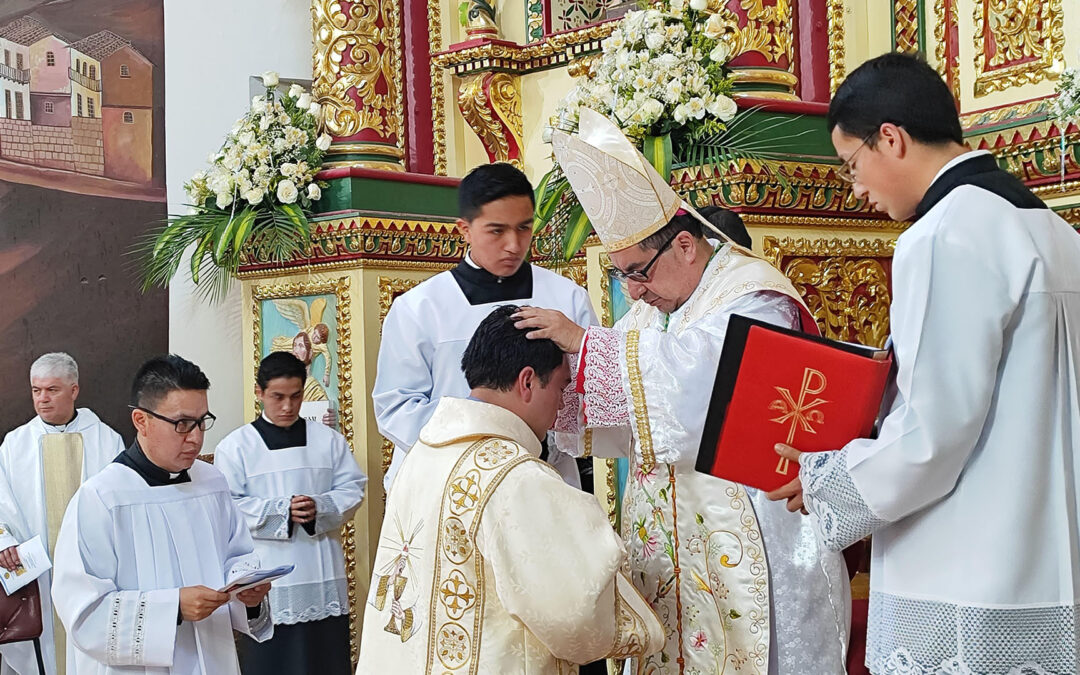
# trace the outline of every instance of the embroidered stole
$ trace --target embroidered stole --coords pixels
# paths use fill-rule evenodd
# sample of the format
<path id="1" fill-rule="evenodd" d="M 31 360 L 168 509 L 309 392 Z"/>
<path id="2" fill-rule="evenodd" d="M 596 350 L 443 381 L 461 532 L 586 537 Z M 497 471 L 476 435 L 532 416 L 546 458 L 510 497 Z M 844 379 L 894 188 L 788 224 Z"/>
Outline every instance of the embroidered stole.
<path id="1" fill-rule="evenodd" d="M 44 478 L 48 553 L 55 560 L 54 554 L 58 533 L 68 504 L 82 483 L 84 446 L 82 434 L 78 433 L 58 433 L 42 435 L 41 444 L 42 470 Z M 53 616 L 57 670 L 60 675 L 66 672 L 66 634 L 55 610 Z"/>

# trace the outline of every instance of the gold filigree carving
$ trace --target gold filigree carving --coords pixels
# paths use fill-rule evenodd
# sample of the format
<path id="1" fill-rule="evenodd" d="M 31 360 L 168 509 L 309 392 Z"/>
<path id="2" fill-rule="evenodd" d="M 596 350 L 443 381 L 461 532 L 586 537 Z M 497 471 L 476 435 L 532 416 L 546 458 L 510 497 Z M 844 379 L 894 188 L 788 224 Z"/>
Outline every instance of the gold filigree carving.
<path id="1" fill-rule="evenodd" d="M 355 0 L 348 6 L 337 0 L 313 0 L 311 10 L 314 32 L 313 72 L 314 78 L 313 91 L 322 108 L 327 129 L 334 137 L 350 137 L 368 128 L 401 148 L 404 117 L 401 86 L 400 8 L 395 0 Z"/>
<path id="2" fill-rule="evenodd" d="M 339 422 L 341 431 L 355 455 L 354 434 L 354 416 L 352 394 L 352 366 L 350 281 L 347 276 L 335 279 L 307 282 L 254 286 L 252 290 L 252 308 L 254 343 L 253 367 L 256 372 L 262 357 L 261 348 L 261 302 L 267 300 L 325 294 L 334 294 L 336 301 L 336 324 L 338 347 Z M 342 526 L 342 544 L 345 561 L 350 624 L 350 654 L 354 667 L 358 659 L 360 624 L 357 610 L 359 581 L 356 574 L 356 530 L 354 521 L 350 520 Z"/>
<path id="3" fill-rule="evenodd" d="M 1058 210 L 1054 211 L 1067 222 L 1075 227 L 1080 227 L 1080 207 L 1074 206 L 1073 207 L 1065 208 Z"/>
<path id="4" fill-rule="evenodd" d="M 500 72 L 477 74 L 464 79 L 459 90 L 458 105 L 463 117 L 482 142 L 491 162 L 510 162 L 522 169 L 521 155 L 522 117 L 517 78 Z"/>
<path id="5" fill-rule="evenodd" d="M 429 32 L 429 52 L 432 59 L 429 66 L 431 84 L 434 170 L 436 175 L 447 175 L 446 144 L 446 124 L 443 68 L 435 63 L 434 56 L 443 50 L 442 39 L 441 4 L 438 0 L 427 0 L 427 12 Z"/>
<path id="6" fill-rule="evenodd" d="M 959 72 L 959 58 L 957 52 L 957 45 L 953 44 L 950 50 L 950 43 L 955 36 L 955 32 L 958 20 L 957 0 L 935 0 L 934 9 L 935 20 L 934 35 L 936 45 L 935 52 L 938 72 L 943 76 L 949 86 L 955 100 L 960 101 Z"/>
<path id="7" fill-rule="evenodd" d="M 907 52 L 919 52 L 919 33 L 920 21 L 918 0 L 894 0 L 893 4 L 894 26 L 894 47 L 896 51 Z"/>
<path id="8" fill-rule="evenodd" d="M 883 261 L 891 259 L 895 244 L 892 240 L 784 239 L 768 236 L 764 240 L 765 256 L 786 275 L 806 302 L 825 337 L 879 347 L 883 347 L 889 331 L 889 274 Z"/>
<path id="9" fill-rule="evenodd" d="M 768 61 L 777 63 L 786 58 L 789 65 L 793 59 L 793 14 L 790 0 L 778 0 L 766 6 L 765 0 L 740 0 L 740 6 L 745 13 L 745 20 L 740 20 L 739 16 L 724 4 L 717 5 L 713 3 L 714 12 L 720 16 L 728 28 L 728 40 L 734 54 L 753 52 L 761 53 Z"/>
<path id="10" fill-rule="evenodd" d="M 827 11 L 829 62 L 830 92 L 835 93 L 846 75 L 844 32 L 844 0 L 827 0 Z"/>
<path id="11" fill-rule="evenodd" d="M 1034 117 L 1048 113 L 1053 97 L 1045 97 L 1014 105 L 1009 105 L 960 115 L 961 126 L 966 130 Z"/>
<path id="12" fill-rule="evenodd" d="M 432 64 L 442 68 L 452 68 L 455 75 L 462 76 L 494 68 L 513 73 L 522 73 L 541 68 L 547 68 L 566 63 L 585 52 L 599 50 L 601 41 L 613 32 L 616 22 L 609 21 L 549 36 L 542 41 L 524 45 L 490 42 L 477 46 L 443 53 L 433 57 Z"/>
<path id="13" fill-rule="evenodd" d="M 1058 77 L 1052 70 L 1053 63 L 1063 61 L 1064 21 L 1061 0 L 977 0 L 974 11 L 975 33 L 975 81 L 974 92 L 976 97 L 1015 86 L 1037 83 L 1045 79 Z"/>
<path id="14" fill-rule="evenodd" d="M 600 54 L 591 54 L 589 55 L 575 59 L 568 64 L 567 71 L 570 76 L 576 78 L 589 76 L 595 63 L 598 61 Z"/>

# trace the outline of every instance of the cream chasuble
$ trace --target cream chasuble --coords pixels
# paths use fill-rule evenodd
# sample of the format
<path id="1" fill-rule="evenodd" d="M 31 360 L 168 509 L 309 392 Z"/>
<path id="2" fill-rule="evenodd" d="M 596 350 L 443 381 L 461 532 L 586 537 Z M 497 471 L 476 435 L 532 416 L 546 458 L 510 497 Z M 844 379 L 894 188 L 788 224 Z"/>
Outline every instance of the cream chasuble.
<path id="1" fill-rule="evenodd" d="M 787 327 L 817 330 L 790 283 L 771 265 L 729 244 L 714 253 L 695 292 L 676 312 L 668 316 L 639 300 L 613 328 L 589 328 L 579 366 L 584 368 L 584 412 L 589 428 L 584 437 L 593 456 L 630 456 L 631 466 L 622 502 L 622 524 L 633 580 L 665 624 L 668 638 L 663 652 L 636 662 L 634 672 L 660 675 L 741 673 L 746 674 L 818 675 L 844 672 L 850 608 L 848 581 L 842 556 L 824 550 L 811 525 L 753 489 L 694 471 L 707 407 L 729 317 L 736 313 Z M 560 429 L 573 429 L 574 421 L 561 416 Z M 562 412 L 578 412 L 575 405 Z"/>
<path id="2" fill-rule="evenodd" d="M 660 649 L 663 641 L 661 624 L 620 570 L 625 560 L 624 549 L 593 496 L 566 485 L 554 470 L 537 458 L 541 444 L 523 420 L 503 408 L 478 401 L 444 397 L 406 458 L 390 492 L 365 615 L 358 675 L 418 674 L 457 675 L 554 675 L 578 672 L 576 664 L 608 657 L 642 656 Z"/>
<path id="3" fill-rule="evenodd" d="M 58 427 L 46 424 L 38 417 L 7 434 L 0 448 L 0 550 L 26 541 L 38 534 L 52 556 L 66 505 L 81 483 L 110 463 L 124 448 L 121 437 L 88 409 L 78 409 L 73 422 Z M 62 626 L 53 614 L 50 590 L 52 575 L 50 570 L 38 579 L 41 595 L 43 620 L 42 651 L 47 675 L 64 674 L 64 635 Z M 0 675 L 36 675 L 38 671 L 33 646 L 28 642 L 0 646 L 3 664 L 0 668 Z"/>

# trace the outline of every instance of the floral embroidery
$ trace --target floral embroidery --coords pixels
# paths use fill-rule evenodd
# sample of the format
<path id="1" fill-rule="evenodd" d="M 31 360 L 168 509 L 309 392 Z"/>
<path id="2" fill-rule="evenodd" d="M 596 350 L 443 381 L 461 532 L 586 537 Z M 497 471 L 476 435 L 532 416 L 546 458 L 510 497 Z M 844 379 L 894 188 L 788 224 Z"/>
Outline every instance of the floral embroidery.
<path id="1" fill-rule="evenodd" d="M 708 643 L 708 638 L 703 630 L 699 630 L 691 635 L 691 646 L 698 651 L 705 649 Z"/>

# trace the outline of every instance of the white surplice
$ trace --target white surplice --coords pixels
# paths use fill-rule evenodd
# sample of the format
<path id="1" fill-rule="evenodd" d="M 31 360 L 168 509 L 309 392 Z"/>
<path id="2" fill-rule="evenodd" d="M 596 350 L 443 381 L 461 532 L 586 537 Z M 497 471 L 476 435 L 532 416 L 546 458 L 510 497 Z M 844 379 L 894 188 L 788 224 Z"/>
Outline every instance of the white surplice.
<path id="1" fill-rule="evenodd" d="M 527 298 L 471 305 L 450 271 L 439 273 L 395 299 L 383 325 L 376 378 L 372 396 L 375 414 L 380 433 L 395 444 L 393 461 L 383 482 L 388 488 L 408 449 L 417 441 L 420 430 L 431 417 L 440 398 L 444 396 L 467 397 L 470 391 L 461 368 L 462 356 L 477 326 L 497 307 L 509 304 L 526 305 L 559 310 L 582 327 L 597 323 L 587 292 L 568 278 L 532 264 L 532 295 Z M 549 461 L 570 484 L 580 486 L 577 466 L 573 459 L 549 443 Z"/>
<path id="2" fill-rule="evenodd" d="M 247 424 L 230 433 L 215 449 L 214 464 L 223 474 L 254 541 L 255 551 L 265 568 L 291 564 L 297 567 L 291 574 L 273 584 L 269 597 L 274 624 L 293 624 L 349 614 L 347 580 L 340 534 L 343 523 L 350 519 L 363 500 L 367 480 L 357 464 L 343 435 L 320 423 L 306 423 L 307 445 L 270 450 L 254 426 Z M 317 503 L 313 536 L 300 525 L 290 526 L 291 498 L 295 495 L 307 495 Z"/>
<path id="3" fill-rule="evenodd" d="M 78 675 L 163 674 L 176 675 L 239 675 L 233 629 L 261 641 L 272 637 L 273 625 L 265 602 L 257 619 L 249 621 L 245 606 L 234 599 L 200 622 L 178 621 L 180 587 L 203 585 L 217 590 L 244 573 L 261 568 L 245 523 L 233 502 L 225 478 L 213 466 L 197 460 L 189 470 L 190 482 L 152 487 L 134 470 L 115 462 L 85 482 L 69 505 L 57 542 L 53 602 L 68 634 L 68 666 Z"/>
<path id="4" fill-rule="evenodd" d="M 357 675 L 410 675 L 422 673 L 445 675 L 569 675 L 578 671 L 574 664 L 609 657 L 625 658 L 654 652 L 663 644 L 663 627 L 620 569 L 625 561 L 625 549 L 593 496 L 565 484 L 552 468 L 539 460 L 540 442 L 525 422 L 507 409 L 479 401 L 444 397 L 407 457 L 388 497 L 364 623 Z"/>
<path id="5" fill-rule="evenodd" d="M 83 482 L 110 463 L 125 448 L 121 437 L 87 408 L 79 408 L 72 423 L 56 426 L 47 424 L 37 417 L 7 434 L 0 448 L 0 550 L 22 543 L 38 535 L 43 543 L 48 542 L 45 483 L 42 461 L 41 438 L 47 434 L 60 433 L 81 433 L 83 444 L 82 477 Z M 50 595 L 51 571 L 46 571 L 38 580 L 41 595 L 43 630 L 41 641 L 46 675 L 55 675 L 57 671 L 52 609 Z M 0 675 L 8 675 L 13 672 L 23 675 L 36 675 L 38 671 L 33 645 L 28 642 L 0 646 L 0 656 L 3 662 Z"/>
<path id="6" fill-rule="evenodd" d="M 613 328 L 589 328 L 579 366 L 584 369 L 584 410 L 590 430 L 581 436 L 594 456 L 629 456 L 631 463 L 622 503 L 622 524 L 633 580 L 664 621 L 669 635 L 664 651 L 637 664 L 638 672 L 672 675 L 686 671 L 712 675 L 727 672 L 782 675 L 827 675 L 844 672 L 850 616 L 850 590 L 843 555 L 826 550 L 811 524 L 755 490 L 694 470 L 708 406 L 730 316 L 738 314 L 788 328 L 799 328 L 803 315 L 791 284 L 769 264 L 728 245 L 717 248 L 692 296 L 670 316 L 638 300 Z M 656 465 L 649 471 L 643 467 L 654 456 Z"/>
<path id="7" fill-rule="evenodd" d="M 944 167 L 929 190 L 937 199 L 898 239 L 893 264 L 892 335 L 897 367 L 896 396 L 875 440 L 856 440 L 841 450 L 803 455 L 801 473 L 807 505 L 831 547 L 840 548 L 873 532 L 867 664 L 875 675 L 936 675 L 1073 674 L 1080 670 L 1080 468 L 1080 238 L 1073 229 L 995 165 L 988 152 L 964 153 Z M 984 182 L 985 188 L 969 183 L 948 189 L 959 173 Z M 1023 209 L 1014 200 L 1027 198 Z"/>

